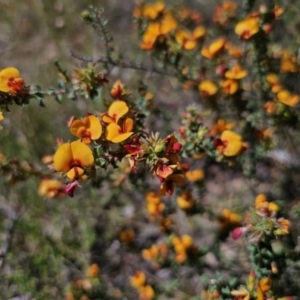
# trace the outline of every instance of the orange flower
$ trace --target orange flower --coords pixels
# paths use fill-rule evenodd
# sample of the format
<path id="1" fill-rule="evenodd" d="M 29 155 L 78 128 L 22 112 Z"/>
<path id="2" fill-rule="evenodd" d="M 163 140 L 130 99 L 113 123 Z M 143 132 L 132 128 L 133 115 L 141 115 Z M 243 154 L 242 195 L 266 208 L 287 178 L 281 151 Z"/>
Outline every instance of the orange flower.
<path id="1" fill-rule="evenodd" d="M 192 249 L 193 245 L 193 238 L 189 235 L 184 235 L 180 238 L 175 236 L 172 238 L 172 242 L 174 249 L 176 253 L 175 257 L 175 261 L 178 263 L 183 263 L 187 258 L 188 254 L 188 250 Z"/>
<path id="2" fill-rule="evenodd" d="M 135 271 L 134 275 L 130 278 L 130 283 L 133 287 L 138 288 L 144 285 L 145 285 L 146 281 L 146 276 L 144 272 L 140 271 Z"/>
<path id="3" fill-rule="evenodd" d="M 146 284 L 148 285 L 141 286 L 138 288 L 139 292 L 139 299 L 142 300 L 150 300 L 154 299 L 155 295 L 155 293 L 153 289 L 150 285 Z"/>
<path id="4" fill-rule="evenodd" d="M 216 94 L 218 89 L 216 84 L 213 82 L 209 80 L 203 80 L 198 86 L 198 88 L 200 92 L 203 96 L 212 96 Z"/>
<path id="5" fill-rule="evenodd" d="M 285 10 L 284 9 L 284 8 L 276 4 L 275 3 L 274 10 L 275 18 L 277 19 L 281 16 L 282 16 Z"/>
<path id="6" fill-rule="evenodd" d="M 141 49 L 145 50 L 149 50 L 153 49 L 156 42 L 158 40 L 161 38 L 164 39 L 165 35 L 176 28 L 178 23 L 177 22 L 172 15 L 168 14 L 165 14 L 161 21 L 158 21 L 150 23 L 147 28 L 143 36 L 143 37 L 142 41 L 140 45 Z"/>
<path id="7" fill-rule="evenodd" d="M 122 125 L 122 127 L 118 125 L 115 123 L 111 123 L 107 126 L 106 131 L 106 139 L 114 143 L 119 143 L 124 141 L 130 137 L 134 132 L 132 131 L 133 127 L 133 120 L 130 118 L 126 118 L 128 119 L 125 119 Z"/>
<path id="8" fill-rule="evenodd" d="M 278 75 L 273 73 L 269 73 L 267 76 L 267 81 L 270 85 L 271 87 L 271 91 L 274 93 L 278 93 L 281 89 L 282 91 L 282 86 L 280 84 Z"/>
<path id="9" fill-rule="evenodd" d="M 156 19 L 160 13 L 161 14 L 164 10 L 165 9 L 165 5 L 163 2 L 159 1 L 156 2 L 152 4 L 147 4 L 143 6 L 142 13 L 144 17 L 152 20 Z"/>
<path id="10" fill-rule="evenodd" d="M 149 192 L 148 194 L 147 192 L 146 199 L 149 202 L 156 203 L 156 204 L 160 202 L 161 201 L 160 196 L 161 195 L 151 192 Z"/>
<path id="11" fill-rule="evenodd" d="M 92 140 L 96 140 L 100 138 L 102 133 L 102 127 L 99 119 L 92 115 L 88 115 L 90 116 L 87 116 L 81 120 L 75 119 L 72 120 L 72 122 L 69 127 L 70 127 L 70 132 L 74 135 L 80 138 L 82 142 L 89 144 Z"/>
<path id="12" fill-rule="evenodd" d="M 229 43 L 226 43 L 225 47 L 228 52 L 228 54 L 234 58 L 240 58 L 242 55 L 243 51 L 240 47 L 236 46 L 231 43 L 227 42 Z"/>
<path id="13" fill-rule="evenodd" d="M 146 249 L 143 250 L 142 253 L 143 258 L 147 260 L 151 260 L 156 261 L 160 259 L 164 259 L 166 257 L 168 250 L 167 245 L 162 243 L 158 243 L 160 244 L 152 245 L 150 248 Z"/>
<path id="14" fill-rule="evenodd" d="M 292 94 L 287 90 L 282 90 L 277 94 L 277 98 L 279 102 L 283 103 L 288 106 L 294 107 L 299 101 L 300 99 L 298 95 Z"/>
<path id="15" fill-rule="evenodd" d="M 236 25 L 235 29 L 235 33 L 242 39 L 247 40 L 249 39 L 259 31 L 259 22 L 257 18 L 256 17 L 252 17 L 241 21 Z"/>
<path id="16" fill-rule="evenodd" d="M 211 135 L 216 135 L 220 134 L 227 129 L 231 129 L 234 125 L 234 124 L 230 122 L 226 123 L 225 120 L 221 119 L 218 119 L 217 123 L 211 127 L 210 132 Z"/>
<path id="17" fill-rule="evenodd" d="M 213 16 L 213 21 L 218 23 L 223 26 L 227 24 L 228 19 L 234 17 L 237 5 L 235 3 L 227 1 L 226 1 L 221 5 L 217 6 Z"/>
<path id="18" fill-rule="evenodd" d="M 39 186 L 38 191 L 39 195 L 40 195 L 47 198 L 54 198 L 60 196 L 65 195 L 64 188 L 63 184 L 59 181 L 55 180 L 45 179 L 46 180 L 42 180 Z"/>
<path id="19" fill-rule="evenodd" d="M 287 73 L 287 72 L 291 72 L 293 73 L 298 72 L 298 60 L 296 56 L 292 54 L 287 50 L 282 51 L 281 62 L 280 72 Z"/>
<path id="20" fill-rule="evenodd" d="M 197 41 L 202 37 L 205 35 L 206 31 L 204 27 L 202 26 L 197 26 L 199 27 L 195 28 L 193 32 L 190 32 L 186 30 L 182 29 L 180 29 L 176 32 L 175 37 L 175 38 L 177 42 L 182 48 L 186 50 L 190 50 L 194 49 L 197 45 Z"/>
<path id="21" fill-rule="evenodd" d="M 185 191 L 180 197 L 177 197 L 177 203 L 178 207 L 179 207 L 184 210 L 188 210 L 192 208 L 195 204 L 195 200 L 193 199 L 191 194 L 189 192 Z"/>
<path id="22" fill-rule="evenodd" d="M 162 202 L 156 203 L 152 202 L 148 202 L 147 205 L 147 210 L 151 217 L 155 217 L 161 215 L 165 208 L 165 204 Z"/>
<path id="23" fill-rule="evenodd" d="M 189 181 L 194 182 L 202 180 L 204 177 L 204 171 L 201 169 L 194 169 L 196 170 L 187 171 L 185 175 L 186 175 L 186 177 Z"/>
<path id="24" fill-rule="evenodd" d="M 234 66 L 233 65 L 232 69 L 225 72 L 225 77 L 229 79 L 232 79 L 239 80 L 247 76 L 248 72 L 248 71 L 243 69 L 241 65 L 238 64 Z"/>
<path id="25" fill-rule="evenodd" d="M 269 101 L 267 102 L 266 102 L 264 106 L 264 110 L 267 112 L 265 113 L 272 114 L 276 112 L 276 105 L 273 101 Z"/>
<path id="26" fill-rule="evenodd" d="M 96 278 L 100 273 L 100 269 L 98 265 L 96 264 L 92 264 L 87 270 L 87 277 L 94 278 Z"/>
<path id="27" fill-rule="evenodd" d="M 54 155 L 53 159 L 54 163 L 54 169 L 58 172 L 67 172 L 67 177 L 72 180 L 75 180 L 81 178 L 85 175 L 85 168 L 93 166 L 94 162 L 94 159 L 92 151 L 87 145 L 79 141 L 75 141 L 71 143 L 65 143 L 61 144 Z"/>
<path id="28" fill-rule="evenodd" d="M 242 141 L 242 137 L 238 134 L 234 132 L 229 130 L 225 130 L 221 135 L 220 139 L 216 139 L 214 143 L 216 147 L 219 152 L 226 156 L 234 156 L 239 154 L 244 150 L 246 149 L 246 144 Z"/>
<path id="29" fill-rule="evenodd" d="M 289 234 L 290 222 L 289 220 L 283 218 L 279 218 L 277 221 L 280 228 L 276 230 L 275 229 L 275 234 L 285 235 Z"/>
<path id="30" fill-rule="evenodd" d="M 236 93 L 238 90 L 238 88 L 239 86 L 237 81 L 232 79 L 225 79 L 227 80 L 222 80 L 220 83 L 220 85 L 222 88 L 223 93 L 232 95 Z"/>
<path id="31" fill-rule="evenodd" d="M 238 214 L 234 213 L 233 213 L 228 209 L 223 209 L 220 219 L 221 223 L 236 225 L 240 224 L 241 220 L 241 218 Z"/>
<path id="32" fill-rule="evenodd" d="M 223 50 L 226 44 L 226 39 L 224 38 L 219 38 L 211 43 L 211 44 L 206 47 L 204 47 L 201 51 L 201 55 L 208 59 L 212 59 L 213 58 Z"/>
<path id="33" fill-rule="evenodd" d="M 129 110 L 128 106 L 127 106 L 126 102 L 118 100 L 112 103 L 108 109 L 108 113 L 107 114 L 103 114 L 101 115 L 102 119 L 103 122 L 108 124 L 113 123 L 118 123 L 119 119 L 123 117 Z"/>
<path id="34" fill-rule="evenodd" d="M 112 97 L 116 99 L 119 99 L 123 97 L 127 94 L 127 91 L 123 83 L 119 80 L 117 80 L 113 85 L 110 92 Z"/>
<path id="35" fill-rule="evenodd" d="M 13 95 L 15 95 L 24 88 L 24 82 L 22 78 L 20 76 L 20 71 L 13 67 L 9 67 L 0 71 L 0 91 L 3 92 L 7 93 L 9 92 Z"/>

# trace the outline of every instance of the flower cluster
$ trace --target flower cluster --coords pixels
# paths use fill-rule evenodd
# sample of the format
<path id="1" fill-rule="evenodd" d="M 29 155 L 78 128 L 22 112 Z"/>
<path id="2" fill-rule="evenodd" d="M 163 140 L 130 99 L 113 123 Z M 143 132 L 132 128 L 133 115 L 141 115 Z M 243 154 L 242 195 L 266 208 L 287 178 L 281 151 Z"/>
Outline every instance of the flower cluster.
<path id="1" fill-rule="evenodd" d="M 147 283 L 147 281 L 145 273 L 141 271 L 135 271 L 134 275 L 130 278 L 130 282 L 132 286 L 133 287 L 138 290 L 140 300 L 150 300 L 154 299 L 155 295 L 154 288 L 153 290 L 152 286 Z"/>

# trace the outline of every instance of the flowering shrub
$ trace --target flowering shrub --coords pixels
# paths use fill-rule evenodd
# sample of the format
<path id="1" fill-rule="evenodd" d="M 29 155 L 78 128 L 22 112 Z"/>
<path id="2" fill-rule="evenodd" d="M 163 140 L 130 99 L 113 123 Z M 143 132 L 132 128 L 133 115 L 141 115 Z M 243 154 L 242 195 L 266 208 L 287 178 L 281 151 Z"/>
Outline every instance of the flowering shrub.
<path id="1" fill-rule="evenodd" d="M 132 13 L 139 55 L 125 58 L 112 36 L 103 11 L 92 6 L 82 13 L 82 18 L 102 39 L 100 57 L 95 59 L 71 53 L 81 66 L 67 71 L 56 61 L 55 66 L 59 78 L 56 88 L 29 84 L 17 68 L 8 66 L 0 71 L 0 91 L 1 119 L 4 133 L 9 109 L 14 110 L 16 105 L 25 106 L 36 100 L 44 107 L 52 97 L 63 106 L 78 105 L 79 109 L 67 115 L 59 133 L 50 139 L 51 147 L 43 154 L 41 162 L 31 162 L 12 157 L 4 151 L 0 159 L 0 166 L 3 182 L 13 190 L 33 180 L 38 194 L 38 206 L 32 215 L 24 213 L 30 206 L 26 199 L 17 199 L 16 208 L 4 207 L 10 225 L 2 229 L 7 237 L 1 250 L 0 271 L 5 257 L 8 265 L 6 273 L 7 291 L 5 297 L 13 296 L 12 289 L 19 295 L 29 293 L 29 299 L 64 298 L 69 300 L 108 299 L 162 299 L 245 300 L 298 299 L 300 292 L 298 281 L 300 275 L 299 266 L 298 220 L 299 214 L 298 162 L 299 90 L 291 83 L 298 73 L 297 40 L 292 39 L 298 24 L 290 23 L 288 7 L 275 1 L 245 0 L 242 4 L 229 1 L 216 5 L 212 14 L 181 6 L 170 6 L 160 1 L 150 3 L 138 2 Z M 24 270 L 13 271 L 14 264 L 11 255 L 20 245 L 33 254 Z M 29 231 L 28 238 L 13 239 L 14 225 Z M 35 217 L 46 223 L 48 209 L 53 222 L 35 232 Z M 128 81 L 121 75 L 128 69 L 140 74 Z M 65 217 L 60 211 L 61 203 L 70 203 Z M 278 42 L 281 25 L 288 33 Z M 53 121 L 57 126 L 59 117 L 54 114 Z M 83 214 L 89 210 L 93 220 Z M 79 211 L 72 206 L 81 204 Z M 81 234 L 89 226 L 88 234 Z M 24 284 L 27 275 L 30 284 Z M 60 288 L 53 289 L 58 281 Z M 39 247 L 47 254 L 39 253 Z M 10 281 L 15 288 L 9 289 Z"/>

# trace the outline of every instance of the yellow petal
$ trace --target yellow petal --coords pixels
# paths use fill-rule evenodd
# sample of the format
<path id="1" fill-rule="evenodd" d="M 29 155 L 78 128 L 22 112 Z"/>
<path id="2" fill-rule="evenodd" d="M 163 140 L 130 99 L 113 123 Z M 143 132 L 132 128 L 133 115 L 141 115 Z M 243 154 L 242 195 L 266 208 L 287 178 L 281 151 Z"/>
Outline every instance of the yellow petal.
<path id="1" fill-rule="evenodd" d="M 106 129 L 106 138 L 109 142 L 110 141 L 114 138 L 118 136 L 122 133 L 121 127 L 115 123 L 112 123 L 108 125 Z"/>
<path id="2" fill-rule="evenodd" d="M 12 89 L 8 86 L 8 80 L 12 78 L 19 78 L 20 74 L 19 70 L 13 67 L 9 67 L 0 71 L 0 91 L 4 92 L 8 92 Z"/>
<path id="3" fill-rule="evenodd" d="M 91 149 L 85 144 L 79 141 L 75 141 L 71 143 L 71 149 L 74 161 L 79 162 L 80 166 L 84 167 L 88 167 L 93 165 L 94 161 L 94 157 Z"/>
<path id="4" fill-rule="evenodd" d="M 117 136 L 112 139 L 111 142 L 115 143 L 119 143 L 124 141 L 130 137 L 133 133 L 134 132 L 127 132 L 129 133 L 124 133 Z"/>
<path id="5" fill-rule="evenodd" d="M 71 180 L 73 180 L 80 179 L 84 173 L 84 170 L 82 168 L 78 167 L 74 167 L 72 168 L 71 168 L 67 174 L 67 177 Z"/>
<path id="6" fill-rule="evenodd" d="M 58 172 L 67 172 L 70 168 L 73 158 L 72 152 L 71 145 L 70 143 L 64 143 L 62 144 L 61 144 L 54 155 L 53 160 L 54 165 L 54 169 Z"/>
<path id="7" fill-rule="evenodd" d="M 126 102 L 118 100 L 116 101 L 114 101 L 110 106 L 108 110 L 108 115 L 115 119 L 116 124 L 120 118 L 125 115 L 128 111 L 129 110 L 127 105 Z"/>
<path id="8" fill-rule="evenodd" d="M 84 121 L 89 129 L 91 134 L 91 138 L 92 140 L 96 140 L 99 139 L 102 133 L 102 127 L 99 119 L 96 117 L 92 115 L 85 117 Z"/>
<path id="9" fill-rule="evenodd" d="M 133 126 L 133 120 L 131 118 L 127 118 L 123 124 L 123 132 L 125 133 L 132 132 Z"/>
<path id="10" fill-rule="evenodd" d="M 85 127 L 84 122 L 83 124 L 82 120 L 74 120 L 71 124 L 69 128 L 70 128 L 70 132 L 74 135 L 78 137 L 80 137 L 80 135 L 78 133 L 82 131 Z"/>

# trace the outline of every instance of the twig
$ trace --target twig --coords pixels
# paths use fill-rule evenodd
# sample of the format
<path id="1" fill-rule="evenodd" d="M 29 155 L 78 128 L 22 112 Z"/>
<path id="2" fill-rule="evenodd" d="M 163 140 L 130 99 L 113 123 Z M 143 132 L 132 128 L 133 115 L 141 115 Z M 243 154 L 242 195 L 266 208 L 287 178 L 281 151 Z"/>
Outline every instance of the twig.
<path id="1" fill-rule="evenodd" d="M 168 76 L 173 77 L 178 77 L 178 73 L 168 71 L 160 69 L 157 68 L 153 66 L 153 67 L 146 66 L 142 63 L 126 62 L 119 61 L 109 60 L 106 58 L 101 57 L 97 59 L 88 58 L 80 55 L 76 54 L 71 50 L 71 56 L 81 61 L 88 63 L 102 63 L 120 67 L 120 68 L 131 69 L 139 71 L 156 73 L 156 74 Z"/>

